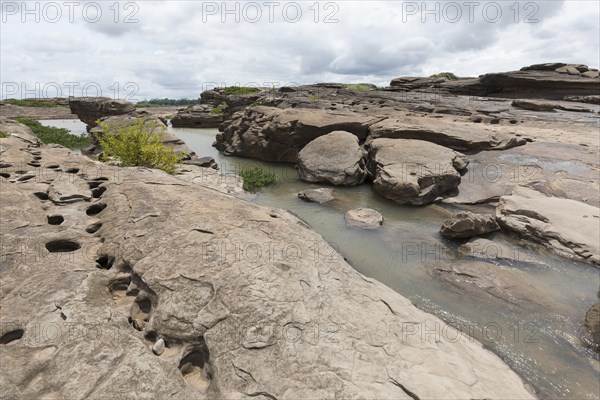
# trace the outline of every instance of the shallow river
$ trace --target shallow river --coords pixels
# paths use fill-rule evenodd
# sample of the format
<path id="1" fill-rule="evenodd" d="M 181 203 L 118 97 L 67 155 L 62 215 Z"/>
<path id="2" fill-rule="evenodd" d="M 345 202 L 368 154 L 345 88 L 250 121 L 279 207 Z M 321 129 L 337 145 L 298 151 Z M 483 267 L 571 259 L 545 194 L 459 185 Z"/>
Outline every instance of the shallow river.
<path id="1" fill-rule="evenodd" d="M 323 205 L 304 202 L 297 197 L 297 193 L 308 188 L 321 187 L 299 181 L 294 167 L 224 156 L 212 147 L 217 129 L 198 129 L 168 128 L 200 156 L 213 156 L 219 164 L 222 173 L 234 173 L 253 164 L 276 173 L 279 182 L 248 198 L 257 204 L 286 209 L 298 215 L 337 249 L 358 271 L 383 283 L 409 299 L 420 308 L 433 314 L 476 338 L 501 357 L 536 390 L 541 398 L 600 399 L 600 364 L 593 354 L 582 347 L 579 339 L 583 332 L 583 320 L 586 310 L 595 302 L 600 280 L 598 268 L 562 259 L 540 249 L 519 247 L 514 240 L 501 234 L 494 234 L 493 239 L 529 256 L 520 259 L 536 259 L 538 264 L 498 262 L 498 268 L 519 269 L 535 282 L 536 304 L 514 305 L 487 295 L 473 295 L 432 277 L 426 265 L 448 262 L 440 258 L 442 248 L 449 248 L 450 254 L 459 263 L 476 263 L 474 259 L 455 255 L 455 246 L 440 237 L 438 232 L 445 219 L 460 208 L 448 205 L 432 205 L 420 208 L 400 206 L 376 194 L 368 184 L 353 188 L 336 188 L 337 200 Z M 378 210 L 385 218 L 384 225 L 375 232 L 346 228 L 344 212 L 357 207 L 368 207 Z M 79 134 L 83 124 L 56 120 L 42 122 L 48 125 L 65 127 Z M 480 208 L 481 212 L 493 212 L 491 208 Z"/>

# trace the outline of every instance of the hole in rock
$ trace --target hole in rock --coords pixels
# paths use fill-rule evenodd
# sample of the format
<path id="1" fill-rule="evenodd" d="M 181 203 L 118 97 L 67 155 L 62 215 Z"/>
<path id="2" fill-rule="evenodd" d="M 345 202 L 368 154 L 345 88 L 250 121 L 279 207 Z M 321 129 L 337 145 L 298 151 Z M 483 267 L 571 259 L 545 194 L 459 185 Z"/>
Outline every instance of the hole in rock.
<path id="1" fill-rule="evenodd" d="M 144 335 L 145 339 L 149 341 L 155 343 L 157 339 L 157 335 L 156 332 L 152 331 L 150 332 L 148 332 Z"/>
<path id="2" fill-rule="evenodd" d="M 24 334 L 24 330 L 22 329 L 18 329 L 9 332 L 5 334 L 0 337 L 0 344 L 5 344 L 5 345 L 20 339 L 22 338 Z"/>
<path id="3" fill-rule="evenodd" d="M 98 222 L 90 225 L 86 228 L 86 232 L 92 234 L 96 232 L 102 227 L 102 223 Z"/>
<path id="4" fill-rule="evenodd" d="M 205 346 L 203 339 L 202 341 L 201 348 L 194 350 L 184 357 L 179 364 L 179 368 L 186 381 L 193 387 L 203 393 L 207 393 L 212 377 L 209 361 L 209 355 L 208 350 Z"/>
<path id="5" fill-rule="evenodd" d="M 71 167 L 73 168 L 69 168 L 64 172 L 69 173 L 78 173 L 80 169 L 75 167 Z"/>
<path id="6" fill-rule="evenodd" d="M 8 173 L 0 173 L 0 177 L 2 177 L 6 179 L 10 178 L 10 174 Z"/>
<path id="7" fill-rule="evenodd" d="M 52 216 L 47 216 L 48 224 L 53 225 L 59 225 L 63 223 L 64 221 L 64 217 L 60 215 L 50 215 Z"/>
<path id="8" fill-rule="evenodd" d="M 115 259 L 106 255 L 101 255 L 100 257 L 96 259 L 97 267 L 101 269 L 105 269 L 108 270 L 112 267 Z"/>
<path id="9" fill-rule="evenodd" d="M 75 241 L 64 239 L 59 239 L 61 240 L 56 240 L 48 242 L 45 246 L 48 251 L 52 253 L 55 252 L 72 252 L 80 249 L 81 245 Z"/>
<path id="10" fill-rule="evenodd" d="M 22 182 L 28 181 L 29 180 L 35 177 L 34 176 L 33 174 L 25 174 L 27 175 L 23 175 L 17 179 L 17 181 Z"/>
<path id="11" fill-rule="evenodd" d="M 29 165 L 35 167 L 39 167 L 42 165 L 38 162 L 34 161 L 27 163 Z"/>
<path id="12" fill-rule="evenodd" d="M 146 314 L 149 314 L 151 310 L 152 305 L 150 299 L 146 297 L 141 297 L 143 298 L 137 298 L 135 302 L 138 306 L 140 311 Z"/>
<path id="13" fill-rule="evenodd" d="M 107 189 L 104 187 L 97 187 L 99 188 L 92 189 L 92 194 L 93 198 L 100 198 L 102 195 Z"/>
<path id="14" fill-rule="evenodd" d="M 108 181 L 108 178 L 104 177 L 100 177 L 91 180 L 87 182 L 90 189 L 92 189 L 96 188 L 104 182 Z"/>
<path id="15" fill-rule="evenodd" d="M 33 193 L 38 199 L 43 200 L 48 200 L 49 198 L 48 194 L 44 192 L 37 192 Z"/>
<path id="16" fill-rule="evenodd" d="M 107 205 L 103 203 L 96 203 L 87 208 L 86 213 L 89 216 L 93 216 L 98 214 L 102 211 L 107 207 Z"/>

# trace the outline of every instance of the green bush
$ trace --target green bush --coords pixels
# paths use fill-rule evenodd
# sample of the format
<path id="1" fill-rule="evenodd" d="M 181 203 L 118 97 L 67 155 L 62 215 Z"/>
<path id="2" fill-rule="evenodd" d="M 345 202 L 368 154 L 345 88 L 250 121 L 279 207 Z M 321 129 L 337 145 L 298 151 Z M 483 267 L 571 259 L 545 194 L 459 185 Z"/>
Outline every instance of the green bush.
<path id="1" fill-rule="evenodd" d="M 230 86 L 231 87 L 226 87 L 223 89 L 223 93 L 227 95 L 245 95 L 254 93 L 259 92 L 259 88 L 250 87 Z"/>
<path id="2" fill-rule="evenodd" d="M 6 99 L 2 101 L 7 104 L 18 106 L 27 107 L 53 108 L 62 107 L 68 107 L 64 105 L 55 104 L 50 102 L 41 101 L 32 99 L 26 99 L 22 100 L 16 99 Z"/>
<path id="3" fill-rule="evenodd" d="M 0 131 L 0 138 L 6 138 L 10 136 L 10 134 L 9 133 L 4 131 Z"/>
<path id="4" fill-rule="evenodd" d="M 254 192 L 262 187 L 276 183 L 277 180 L 275 174 L 266 171 L 259 167 L 254 166 L 239 172 L 239 174 L 243 179 L 243 189 L 246 191 Z"/>
<path id="5" fill-rule="evenodd" d="M 214 108 L 210 111 L 211 114 L 220 115 L 218 114 L 223 114 L 223 113 L 229 106 L 225 103 L 223 103 L 218 106 Z"/>
<path id="6" fill-rule="evenodd" d="M 369 91 L 374 90 L 370 85 L 362 84 L 350 84 L 343 87 L 347 90 L 358 91 Z"/>
<path id="7" fill-rule="evenodd" d="M 450 72 L 443 72 L 429 76 L 432 78 L 445 78 L 449 80 L 457 80 L 459 79 L 454 73 Z"/>
<path id="8" fill-rule="evenodd" d="M 105 154 L 105 158 L 112 158 L 117 160 L 122 167 L 140 166 L 160 169 L 170 174 L 174 174 L 176 170 L 176 164 L 180 163 L 184 155 L 177 153 L 170 147 L 163 143 L 164 135 L 164 128 L 158 129 L 155 123 L 151 122 L 146 122 L 140 118 L 132 126 L 111 126 L 105 122 L 99 122 L 99 125 L 102 129 L 102 133 L 97 135 L 96 138 Z"/>
<path id="9" fill-rule="evenodd" d="M 76 149 L 88 146 L 91 144 L 91 138 L 86 135 L 76 135 L 71 133 L 68 129 L 44 126 L 38 121 L 28 118 L 16 118 L 16 121 L 29 127 L 36 136 L 44 143 L 48 144 L 55 143 L 71 149 Z"/>

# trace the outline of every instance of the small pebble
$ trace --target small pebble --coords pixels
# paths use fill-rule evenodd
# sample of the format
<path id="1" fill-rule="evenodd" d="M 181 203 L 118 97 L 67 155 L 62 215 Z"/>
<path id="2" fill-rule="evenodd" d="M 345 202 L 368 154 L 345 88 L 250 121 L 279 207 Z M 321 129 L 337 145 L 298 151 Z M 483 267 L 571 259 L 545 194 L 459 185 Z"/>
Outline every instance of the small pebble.
<path id="1" fill-rule="evenodd" d="M 161 338 L 156 341 L 152 348 L 153 353 L 159 356 L 164 352 L 165 347 L 165 343 L 163 339 Z"/>

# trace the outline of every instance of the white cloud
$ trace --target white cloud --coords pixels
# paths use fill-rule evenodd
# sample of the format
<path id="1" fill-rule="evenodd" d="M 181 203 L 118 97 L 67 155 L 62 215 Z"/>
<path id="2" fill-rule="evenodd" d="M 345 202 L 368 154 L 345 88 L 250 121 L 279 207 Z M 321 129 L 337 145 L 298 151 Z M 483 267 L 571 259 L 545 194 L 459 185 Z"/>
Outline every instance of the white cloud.
<path id="1" fill-rule="evenodd" d="M 294 16 L 292 2 L 281 1 L 274 14 L 274 23 L 269 22 L 268 8 L 263 1 L 256 1 L 262 12 L 262 19 L 255 24 L 243 20 L 257 17 L 252 9 L 236 23 L 233 14 L 205 13 L 221 6 L 222 2 L 178 1 L 143 1 L 119 3 L 118 16 L 111 2 L 102 3 L 102 18 L 96 23 L 89 22 L 94 13 L 82 14 L 83 7 L 93 2 L 82 2 L 71 23 L 64 8 L 62 18 L 56 23 L 35 22 L 30 14 L 23 24 L 20 9 L 16 13 L 6 4 L 22 2 L 2 2 L 3 22 L 0 28 L 0 70 L 2 83 L 24 83 L 26 88 L 34 90 L 36 84 L 79 82 L 81 87 L 88 82 L 98 82 L 105 95 L 114 96 L 118 85 L 120 97 L 124 95 L 123 86 L 132 81 L 139 87 L 138 99 L 153 97 L 196 97 L 208 82 L 231 84 L 253 82 L 309 83 L 321 81 L 371 82 L 385 85 L 395 76 L 429 74 L 441 71 L 451 71 L 464 76 L 474 76 L 488 72 L 518 69 L 525 65 L 542 62 L 573 62 L 598 67 L 600 48 L 600 3 L 589 1 L 521 1 L 515 9 L 514 2 L 482 1 L 473 10 L 471 23 L 467 7 L 462 7 L 460 20 L 453 22 L 457 14 L 446 2 L 427 2 L 427 10 L 437 10 L 438 14 L 422 14 L 422 2 L 320 2 L 317 16 L 312 2 L 299 2 L 303 14 L 297 23 L 286 22 L 282 12 L 287 6 L 289 18 Z M 501 6 L 501 18 L 492 23 L 497 6 Z M 524 23 L 524 19 L 533 12 L 529 19 L 538 19 L 538 23 Z M 328 14 L 338 23 L 323 23 Z M 127 16 L 140 22 L 123 23 Z M 236 4 L 230 1 L 227 6 L 231 10 Z M 249 2 L 240 2 L 239 11 Z M 38 2 L 29 2 L 30 9 Z"/>

